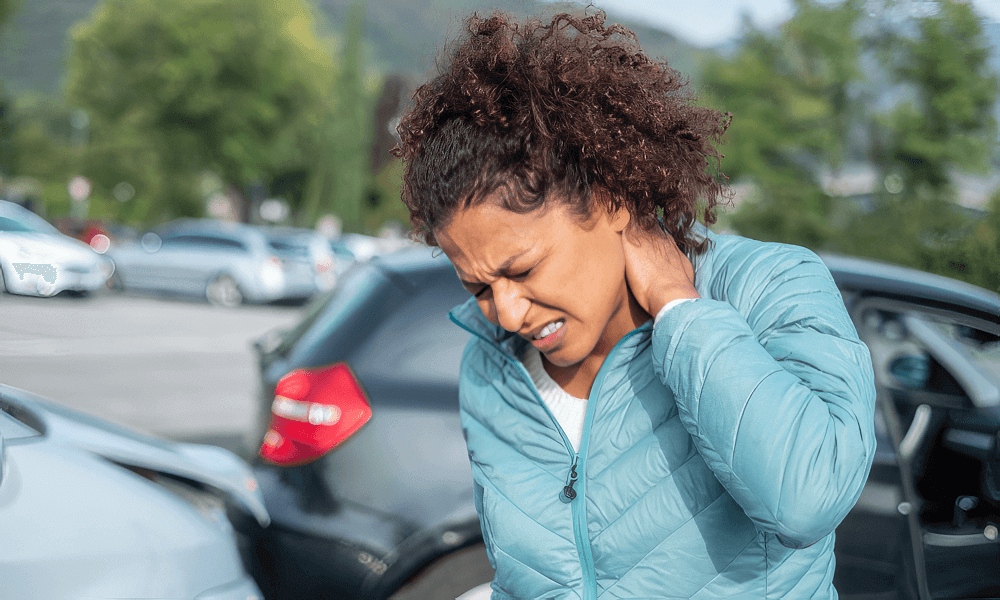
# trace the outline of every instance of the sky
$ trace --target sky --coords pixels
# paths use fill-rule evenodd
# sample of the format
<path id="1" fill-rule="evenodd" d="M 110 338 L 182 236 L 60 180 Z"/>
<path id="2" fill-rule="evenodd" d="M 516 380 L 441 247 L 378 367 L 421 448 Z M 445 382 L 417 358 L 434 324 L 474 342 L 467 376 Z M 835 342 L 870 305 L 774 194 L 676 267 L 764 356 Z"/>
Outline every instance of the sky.
<path id="1" fill-rule="evenodd" d="M 748 13 L 757 27 L 768 28 L 782 22 L 791 16 L 793 3 L 789 0 L 592 0 L 594 5 L 605 10 L 611 15 L 616 14 L 642 21 L 672 32 L 697 45 L 706 47 L 720 44 L 738 33 L 742 13 Z M 971 0 L 977 12 L 990 21 L 1000 22 L 1000 0 Z"/>

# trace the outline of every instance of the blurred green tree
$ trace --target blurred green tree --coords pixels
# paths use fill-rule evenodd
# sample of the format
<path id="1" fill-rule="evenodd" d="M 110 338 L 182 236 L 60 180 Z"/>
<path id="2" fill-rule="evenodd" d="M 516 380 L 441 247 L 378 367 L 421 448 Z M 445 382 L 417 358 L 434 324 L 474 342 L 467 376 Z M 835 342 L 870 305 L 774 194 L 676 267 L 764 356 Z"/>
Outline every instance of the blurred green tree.
<path id="1" fill-rule="evenodd" d="M 20 5 L 21 0 L 0 0 L 0 26 L 7 22 Z"/>
<path id="2" fill-rule="evenodd" d="M 879 168 L 881 184 L 876 194 L 876 210 L 859 216 L 845 228 L 839 242 L 841 249 L 970 281 L 993 290 L 1000 290 L 1000 271 L 981 262 L 997 259 L 995 244 L 1000 234 L 996 200 L 985 208 L 985 215 L 977 216 L 956 203 L 956 191 L 952 177 L 954 171 L 981 172 L 988 170 L 997 150 L 997 126 L 993 114 L 999 96 L 998 78 L 988 65 L 990 46 L 982 30 L 981 18 L 975 14 L 970 4 L 956 0 L 941 0 L 933 5 L 936 9 L 913 20 L 913 32 L 899 31 L 882 34 L 881 44 L 889 47 L 892 60 L 889 72 L 905 97 L 892 110 L 872 116 L 871 160 Z"/>
<path id="3" fill-rule="evenodd" d="M 989 44 L 971 4 L 957 0 L 926 2 L 849 0 L 835 4 L 809 0 L 795 0 L 795 15 L 773 35 L 750 28 L 735 54 L 708 60 L 702 75 L 712 103 L 734 113 L 723 168 L 734 181 L 751 180 L 756 186 L 756 196 L 725 217 L 729 226 L 752 237 L 871 257 L 963 279 L 994 290 L 1000 287 L 995 268 L 980 265 L 1000 236 L 994 203 L 983 214 L 958 206 L 952 176 L 956 170 L 984 172 L 997 152 L 997 129 L 993 116 L 998 98 L 998 79 L 988 66 Z M 878 185 L 870 194 L 871 209 L 858 209 L 833 196 L 822 185 L 823 174 L 836 175 L 846 158 L 869 161 L 876 168 Z"/>
<path id="4" fill-rule="evenodd" d="M 983 32 L 981 19 L 973 10 L 971 3 L 955 0 L 938 0 L 936 12 L 917 19 L 917 35 L 910 37 L 898 35 L 899 61 L 894 70 L 897 82 L 905 86 L 912 96 L 878 120 L 880 138 L 874 148 L 876 162 L 902 178 L 903 190 L 925 197 L 947 193 L 952 187 L 949 171 L 956 168 L 968 171 L 985 171 L 997 148 L 997 131 L 993 113 L 998 97 L 998 78 L 989 65 L 990 45 Z"/>
<path id="5" fill-rule="evenodd" d="M 340 217 L 344 231 L 361 231 L 365 228 L 362 214 L 368 199 L 374 192 L 369 156 L 372 139 L 372 123 L 373 95 L 366 85 L 363 62 L 364 22 L 367 8 L 364 2 L 356 2 L 350 7 L 345 25 L 344 42 L 340 57 L 340 71 L 332 83 L 329 95 L 334 99 L 334 103 L 320 129 L 319 147 L 306 190 L 304 206 L 298 217 L 299 224 L 311 227 L 323 213 L 332 213 Z"/>
<path id="6" fill-rule="evenodd" d="M 0 181 L 10 171 L 12 161 L 10 140 L 13 131 L 12 102 L 7 96 L 3 88 L 2 82 L 0 82 Z M 0 28 L 4 25 L 19 5 L 20 0 L 0 0 Z"/>
<path id="7" fill-rule="evenodd" d="M 105 194 L 124 181 L 136 189 L 135 198 L 122 206 L 125 220 L 151 221 L 178 215 L 201 215 L 204 205 L 198 182 L 205 171 L 215 172 L 225 183 L 247 192 L 294 163 L 306 161 L 315 151 L 314 129 L 327 110 L 334 65 L 330 51 L 316 34 L 311 6 L 303 0 L 274 1 L 266 0 L 105 0 L 72 32 L 73 46 L 67 76 L 68 101 L 89 114 L 89 142 L 83 170 Z M 249 218 L 249 206 L 242 206 L 243 218 Z"/>
<path id="8" fill-rule="evenodd" d="M 6 115 L 9 140 L 5 161 L 8 176 L 32 178 L 47 188 L 44 195 L 46 202 L 42 208 L 47 215 L 64 213 L 69 209 L 66 187 L 71 157 L 71 132 L 69 111 L 58 101 L 35 94 L 25 94 L 8 104 L 9 111 Z"/>
<path id="9" fill-rule="evenodd" d="M 756 185 L 757 195 L 731 216 L 732 225 L 744 234 L 761 239 L 784 241 L 814 247 L 823 246 L 836 232 L 830 221 L 830 199 L 819 184 L 818 174 L 822 169 L 836 170 L 844 159 L 847 133 L 853 109 L 848 87 L 861 77 L 857 64 L 859 42 L 852 32 L 861 15 L 860 1 L 852 0 L 833 5 L 813 0 L 795 0 L 795 14 L 773 35 L 749 27 L 736 54 L 708 59 L 702 71 L 702 79 L 714 102 L 734 114 L 722 168 L 733 181 L 750 180 Z"/>

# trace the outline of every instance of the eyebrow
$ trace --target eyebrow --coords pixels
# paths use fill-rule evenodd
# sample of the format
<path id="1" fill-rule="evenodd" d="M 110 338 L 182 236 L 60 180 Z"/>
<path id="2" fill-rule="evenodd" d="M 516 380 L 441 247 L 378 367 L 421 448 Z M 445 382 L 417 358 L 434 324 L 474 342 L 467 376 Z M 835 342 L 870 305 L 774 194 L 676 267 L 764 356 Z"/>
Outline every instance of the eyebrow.
<path id="1" fill-rule="evenodd" d="M 495 270 L 488 275 L 493 277 L 498 277 L 509 274 L 510 269 L 514 262 L 528 252 L 531 249 L 528 249 L 510 257 L 506 260 Z M 481 282 L 472 282 L 464 279 L 460 273 L 459 277 L 460 281 L 463 285 L 469 286 L 486 285 Z"/>

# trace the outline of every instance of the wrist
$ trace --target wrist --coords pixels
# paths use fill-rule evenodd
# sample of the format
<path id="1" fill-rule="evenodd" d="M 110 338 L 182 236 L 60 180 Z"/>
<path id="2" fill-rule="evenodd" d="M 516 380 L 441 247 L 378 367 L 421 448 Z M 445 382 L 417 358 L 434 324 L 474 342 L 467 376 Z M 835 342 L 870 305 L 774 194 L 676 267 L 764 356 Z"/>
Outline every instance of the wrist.
<path id="1" fill-rule="evenodd" d="M 653 316 L 658 315 L 667 304 L 676 300 L 684 300 L 697 299 L 702 296 L 693 288 L 677 290 L 679 289 L 662 290 L 650 299 L 648 312 Z"/>

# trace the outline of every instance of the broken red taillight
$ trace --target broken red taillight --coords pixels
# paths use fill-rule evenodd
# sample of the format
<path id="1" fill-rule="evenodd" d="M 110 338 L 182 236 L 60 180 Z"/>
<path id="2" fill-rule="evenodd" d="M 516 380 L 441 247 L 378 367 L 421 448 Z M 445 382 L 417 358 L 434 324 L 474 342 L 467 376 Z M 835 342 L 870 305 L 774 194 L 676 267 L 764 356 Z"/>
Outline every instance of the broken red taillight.
<path id="1" fill-rule="evenodd" d="M 366 395 L 349 367 L 342 362 L 324 368 L 292 371 L 280 379 L 276 387 L 272 408 L 271 421 L 259 452 L 262 458 L 279 465 L 297 465 L 315 460 L 347 439 L 371 418 L 372 412 Z"/>

